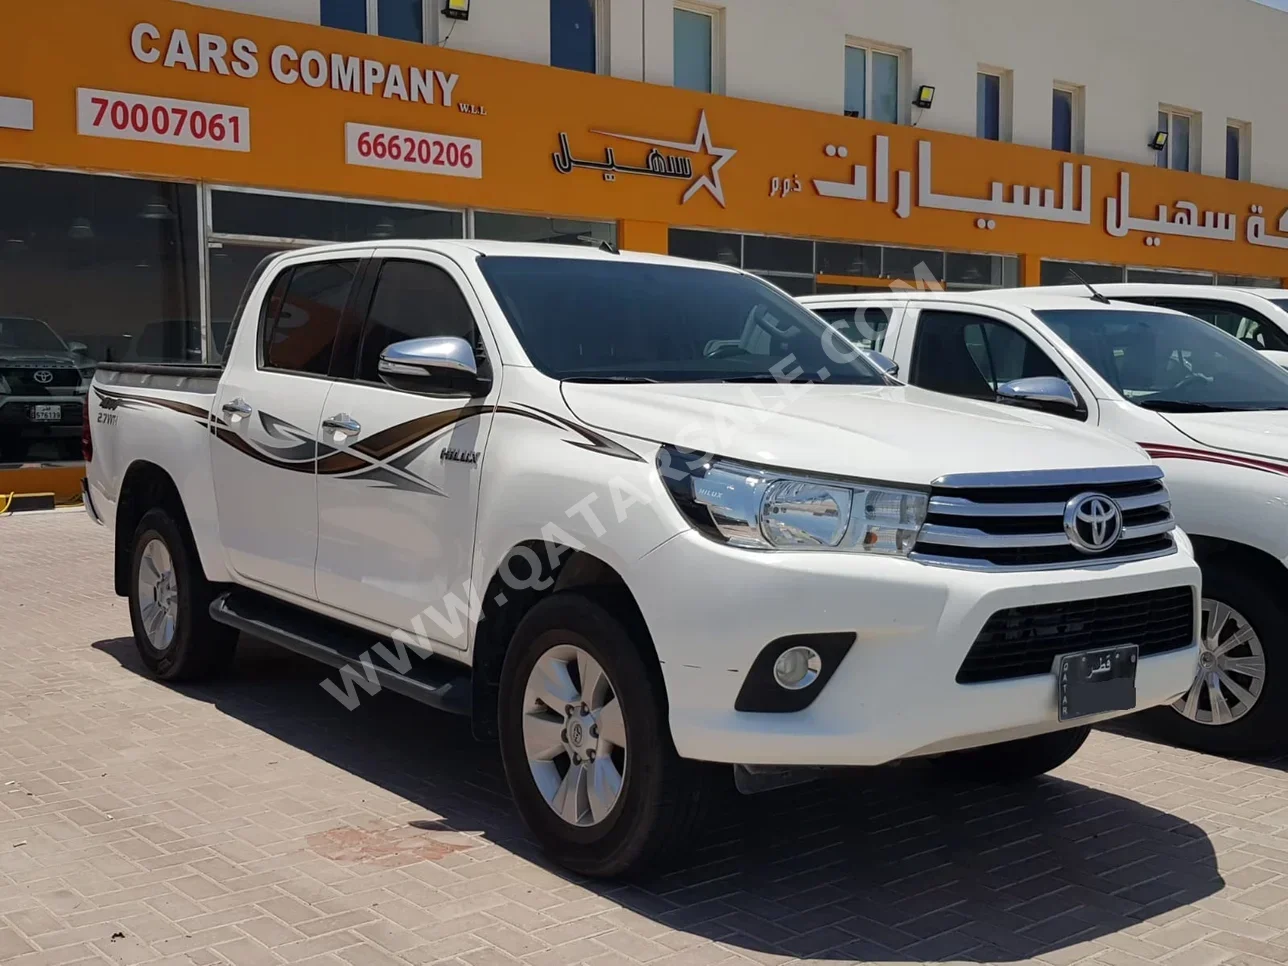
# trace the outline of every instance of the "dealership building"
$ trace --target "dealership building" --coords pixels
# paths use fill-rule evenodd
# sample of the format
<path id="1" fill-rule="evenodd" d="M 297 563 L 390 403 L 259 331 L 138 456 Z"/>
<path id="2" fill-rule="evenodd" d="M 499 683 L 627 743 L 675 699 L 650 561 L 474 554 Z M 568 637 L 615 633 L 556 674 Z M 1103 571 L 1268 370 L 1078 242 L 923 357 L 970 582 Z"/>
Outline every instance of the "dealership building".
<path id="1" fill-rule="evenodd" d="M 797 294 L 908 284 L 967 288 L 1128 279 L 1279 285 L 1288 274 L 1288 125 L 1282 121 L 1281 51 L 1288 41 L 1288 14 L 1249 0 L 1093 0 L 1051 5 L 1022 0 L 724 0 L 202 0 L 10 0 L 0 38 L 0 317 L 39 318 L 85 360 L 217 361 L 246 277 L 266 253 L 319 242 L 438 237 L 550 241 L 666 252 L 742 266 Z M 55 459 L 36 443 L 25 460 Z"/>

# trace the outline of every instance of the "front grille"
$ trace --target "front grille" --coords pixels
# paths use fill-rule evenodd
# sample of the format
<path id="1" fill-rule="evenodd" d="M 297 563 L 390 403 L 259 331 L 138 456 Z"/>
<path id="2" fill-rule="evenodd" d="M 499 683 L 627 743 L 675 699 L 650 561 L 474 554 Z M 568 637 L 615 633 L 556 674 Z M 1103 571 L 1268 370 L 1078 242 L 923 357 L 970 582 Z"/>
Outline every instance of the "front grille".
<path id="1" fill-rule="evenodd" d="M 46 366 L 0 367 L 0 375 L 8 384 L 12 395 L 32 396 L 55 395 L 63 396 L 70 395 L 66 390 L 80 386 L 81 375 L 78 369 L 64 364 Z M 49 382 L 40 381 L 36 378 L 38 373 L 49 373 Z"/>
<path id="2" fill-rule="evenodd" d="M 1174 524 L 1167 490 L 1158 467 L 1145 466 L 1091 471 L 1050 472 L 944 477 L 933 485 L 925 524 L 921 530 L 911 558 L 927 563 L 973 569 L 1035 569 L 1069 567 L 1164 555 L 1174 552 Z M 1121 510 L 1122 533 L 1117 543 L 1102 553 L 1087 553 L 1074 546 L 1064 529 L 1065 508 L 1073 498 L 1090 493 L 1108 496 Z"/>
<path id="3" fill-rule="evenodd" d="M 957 683 L 970 684 L 1049 674 L 1058 655 L 1135 643 L 1143 657 L 1189 647 L 1194 638 L 1195 601 L 1193 591 L 1186 586 L 1164 590 L 1085 600 L 1011 608 L 995 613 L 981 630 L 956 676 Z"/>

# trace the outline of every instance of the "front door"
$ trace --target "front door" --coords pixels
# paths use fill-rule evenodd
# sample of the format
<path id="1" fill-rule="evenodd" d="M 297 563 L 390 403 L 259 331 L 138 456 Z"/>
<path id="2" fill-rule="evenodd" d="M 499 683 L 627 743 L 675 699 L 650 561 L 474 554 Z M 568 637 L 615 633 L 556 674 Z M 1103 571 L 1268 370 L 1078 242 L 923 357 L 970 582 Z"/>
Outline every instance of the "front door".
<path id="1" fill-rule="evenodd" d="M 483 450 L 491 426 L 495 387 L 485 396 L 438 396 L 395 390 L 381 382 L 376 369 L 381 350 L 396 341 L 433 336 L 456 336 L 483 347 L 476 321 L 482 313 L 468 281 L 449 259 L 423 252 L 385 252 L 372 265 L 375 283 L 358 348 L 353 378 L 336 380 L 325 403 L 323 442 L 342 454 L 318 465 L 319 532 L 316 579 L 319 601 L 394 629 L 408 629 L 418 615 L 428 638 L 464 651 L 468 645 L 465 608 L 470 598 L 465 586 L 470 576 Z M 444 615 L 446 626 L 434 619 L 433 614 Z"/>
<path id="2" fill-rule="evenodd" d="M 316 478 L 320 425 L 324 402 L 331 386 L 328 370 L 341 319 L 360 264 L 357 258 L 337 259 L 333 256 L 293 260 L 270 280 L 259 319 L 243 318 L 239 324 L 254 331 L 240 333 L 222 378 L 215 403 L 211 461 L 220 536 L 231 568 L 241 577 L 310 599 L 315 598 L 314 567 L 318 537 Z"/>

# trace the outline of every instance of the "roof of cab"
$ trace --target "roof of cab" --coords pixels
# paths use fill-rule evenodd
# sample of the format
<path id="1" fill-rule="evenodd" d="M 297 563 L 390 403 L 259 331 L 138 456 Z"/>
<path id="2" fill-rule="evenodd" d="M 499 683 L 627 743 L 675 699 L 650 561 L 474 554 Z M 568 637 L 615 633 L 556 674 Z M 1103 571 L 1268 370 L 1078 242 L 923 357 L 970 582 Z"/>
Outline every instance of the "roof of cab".
<path id="1" fill-rule="evenodd" d="M 596 260 L 684 266 L 717 271 L 740 273 L 740 269 L 718 264 L 644 252 L 624 251 L 608 251 L 596 246 L 532 242 L 499 241 L 475 239 L 382 239 L 368 241 L 348 242 L 297 249 L 282 254 L 297 256 L 303 254 L 325 253 L 346 254 L 371 250 L 418 250 L 447 254 L 458 258 L 510 256 L 515 257 Z"/>
<path id="2" fill-rule="evenodd" d="M 1006 308 L 1018 308 L 1036 311 L 1103 309 L 1111 308 L 1124 311 L 1167 312 L 1172 310 L 1123 302 L 1113 302 L 1111 306 L 1106 306 L 1093 300 L 1090 293 L 1083 289 L 1081 295 L 1075 290 L 1055 290 L 1035 288 L 955 291 L 899 290 L 800 297 L 799 301 L 811 309 L 857 305 L 865 302 L 930 301 L 946 301 L 970 304 L 983 304 Z"/>

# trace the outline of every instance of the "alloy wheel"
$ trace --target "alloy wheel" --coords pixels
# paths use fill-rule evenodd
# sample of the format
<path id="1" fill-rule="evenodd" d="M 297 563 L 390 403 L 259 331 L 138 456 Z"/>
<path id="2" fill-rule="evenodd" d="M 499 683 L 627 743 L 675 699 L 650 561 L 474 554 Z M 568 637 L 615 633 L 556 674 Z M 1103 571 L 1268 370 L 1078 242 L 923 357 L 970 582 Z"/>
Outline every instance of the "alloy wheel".
<path id="1" fill-rule="evenodd" d="M 174 639 L 178 614 L 178 588 L 172 555 L 162 539 L 152 538 L 145 546 L 139 561 L 138 586 L 138 600 L 139 612 L 150 645 L 158 651 L 165 651 Z"/>
<path id="2" fill-rule="evenodd" d="M 1228 725 L 1244 717 L 1255 705 L 1264 687 L 1266 675 L 1264 647 L 1251 624 L 1240 612 L 1220 601 L 1204 598 L 1202 602 L 1202 625 L 1201 646 L 1195 678 L 1189 691 L 1173 703 L 1173 709 L 1196 723 L 1215 726 Z"/>
<path id="3" fill-rule="evenodd" d="M 597 825 L 609 816 L 620 797 L 629 764 L 625 728 L 616 690 L 600 664 L 585 650 L 575 645 L 558 645 L 543 653 L 529 674 L 524 696 L 523 740 L 531 774 L 546 803 L 568 824 L 585 827 Z"/>

